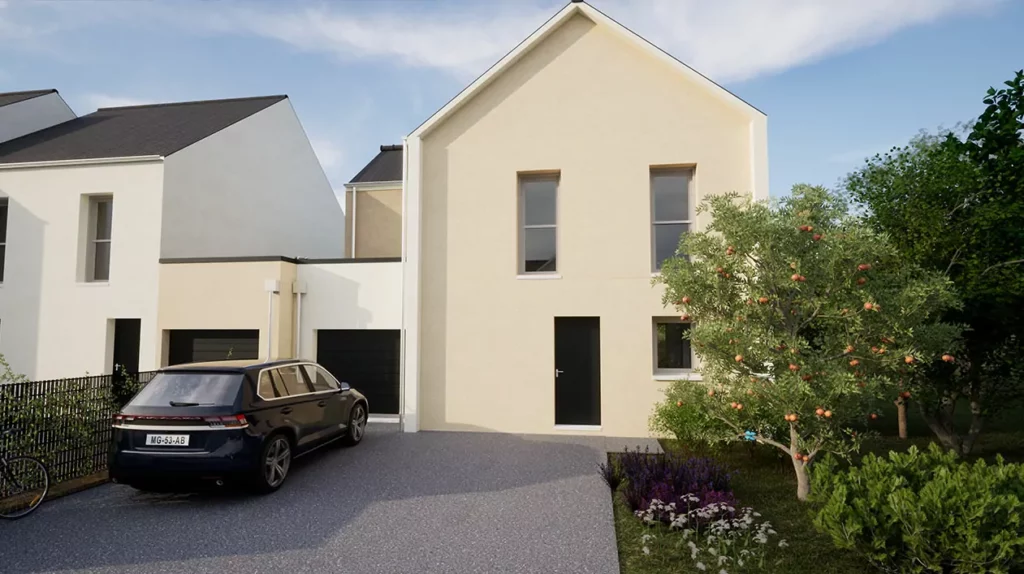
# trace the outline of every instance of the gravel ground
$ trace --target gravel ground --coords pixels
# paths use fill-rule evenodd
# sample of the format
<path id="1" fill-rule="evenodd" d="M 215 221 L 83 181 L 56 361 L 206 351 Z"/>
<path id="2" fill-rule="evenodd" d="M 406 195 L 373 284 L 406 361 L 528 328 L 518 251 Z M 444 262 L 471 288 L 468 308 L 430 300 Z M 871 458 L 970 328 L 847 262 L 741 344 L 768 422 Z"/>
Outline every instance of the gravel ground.
<path id="1" fill-rule="evenodd" d="M 488 433 L 398 433 L 393 425 L 372 425 L 363 444 L 351 449 L 329 447 L 296 462 L 286 485 L 274 495 L 258 497 L 229 493 L 185 494 L 143 494 L 121 485 L 107 485 L 47 503 L 26 519 L 0 523 L 0 572 L 212 572 L 223 574 L 238 572 L 453 573 L 518 572 L 618 573 L 618 566 L 610 497 L 594 466 L 606 448 L 622 448 L 613 439 L 535 437 Z"/>

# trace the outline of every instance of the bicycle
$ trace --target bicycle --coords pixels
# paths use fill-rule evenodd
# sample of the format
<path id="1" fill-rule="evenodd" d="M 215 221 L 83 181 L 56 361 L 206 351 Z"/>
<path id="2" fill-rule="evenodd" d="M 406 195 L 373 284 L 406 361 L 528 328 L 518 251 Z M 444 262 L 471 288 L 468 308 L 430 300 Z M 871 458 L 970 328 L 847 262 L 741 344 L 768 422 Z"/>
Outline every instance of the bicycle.
<path id="1" fill-rule="evenodd" d="M 36 458 L 25 456 L 7 457 L 5 452 L 0 449 L 0 519 L 18 519 L 30 514 L 42 503 L 48 491 L 49 483 L 49 475 L 45 465 Z M 8 430 L 0 433 L 0 438 L 5 438 L 14 431 Z"/>

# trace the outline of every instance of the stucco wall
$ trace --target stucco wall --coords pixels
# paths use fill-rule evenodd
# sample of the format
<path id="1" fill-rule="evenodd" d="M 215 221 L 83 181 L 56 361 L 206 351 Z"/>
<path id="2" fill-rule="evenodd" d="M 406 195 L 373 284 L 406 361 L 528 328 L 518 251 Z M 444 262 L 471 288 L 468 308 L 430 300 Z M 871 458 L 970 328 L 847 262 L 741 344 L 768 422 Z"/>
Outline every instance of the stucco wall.
<path id="1" fill-rule="evenodd" d="M 9 198 L 6 267 L 0 293 L 0 350 L 16 371 L 36 379 L 109 373 L 113 349 L 113 318 L 141 318 L 140 368 L 144 370 L 157 367 L 158 332 L 156 326 L 159 251 L 161 207 L 163 167 L 159 162 L 28 169 L 0 169 L 0 195 Z M 87 219 L 83 215 L 83 194 L 111 195 L 113 199 L 110 280 L 103 283 L 79 282 L 81 248 Z"/>
<path id="2" fill-rule="evenodd" d="M 344 217 L 335 195 L 288 100 L 283 100 L 166 158 L 166 188 L 164 208 L 162 258 L 258 256 L 277 255 L 297 257 L 326 258 L 343 256 Z"/>
<path id="3" fill-rule="evenodd" d="M 401 329 L 401 262 L 369 263 L 304 264 L 297 266 L 298 279 L 306 284 L 307 291 L 302 303 L 302 358 L 316 359 L 315 331 L 321 329 Z"/>
<path id="4" fill-rule="evenodd" d="M 652 379 L 652 317 L 674 315 L 660 305 L 661 290 L 651 286 L 651 211 L 649 175 L 651 166 L 696 165 L 695 188 L 698 196 L 732 191 L 751 193 L 751 117 L 617 35 L 577 14 L 423 139 L 420 409 L 420 426 L 425 429 L 457 429 L 536 433 L 563 432 L 554 428 L 554 316 L 598 316 L 601 323 L 601 434 L 616 436 L 644 436 L 653 404 L 662 398 L 663 383 Z M 517 280 L 517 172 L 558 170 L 558 280 Z M 699 226 L 708 223 L 706 214 L 697 220 Z"/>
<path id="5" fill-rule="evenodd" d="M 390 257 L 400 257 L 402 248 L 401 244 L 402 230 L 402 191 L 400 187 L 393 189 L 373 189 L 354 191 L 350 188 L 346 192 L 346 256 L 357 258 Z M 353 213 L 355 214 L 355 251 L 353 255 L 352 247 Z M 355 200 L 355 208 L 352 207 L 353 194 L 358 194 Z"/>
<path id="6" fill-rule="evenodd" d="M 163 264 L 159 266 L 160 286 L 158 326 L 166 347 L 165 331 L 183 329 L 258 329 L 260 333 L 259 357 L 267 358 L 267 336 L 271 336 L 271 359 L 293 357 L 293 344 L 294 296 L 291 288 L 296 277 L 295 264 L 280 261 L 259 262 L 195 263 Z M 268 294 L 264 286 L 267 279 L 279 281 L 280 292 L 272 296 L 273 316 L 268 329 Z M 167 349 L 161 348 L 161 361 L 166 361 Z"/>
<path id="7" fill-rule="evenodd" d="M 0 107 L 0 143 L 76 118 L 75 114 L 57 93 L 48 94 Z"/>

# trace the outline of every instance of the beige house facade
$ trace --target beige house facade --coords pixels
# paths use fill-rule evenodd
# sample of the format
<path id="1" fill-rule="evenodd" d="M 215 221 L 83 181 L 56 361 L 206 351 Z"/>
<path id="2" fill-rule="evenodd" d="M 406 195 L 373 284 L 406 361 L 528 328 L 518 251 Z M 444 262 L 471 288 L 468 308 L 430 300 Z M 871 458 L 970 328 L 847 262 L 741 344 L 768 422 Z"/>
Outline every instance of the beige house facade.
<path id="1" fill-rule="evenodd" d="M 760 199 L 768 197 L 766 116 L 585 3 L 571 3 L 406 139 L 404 416 L 407 429 L 647 436 L 649 416 L 667 381 L 694 375 L 695 366 L 674 311 L 661 305 L 662 290 L 651 285 L 660 260 L 673 252 L 681 232 L 708 224 L 694 209 L 707 194 L 736 192 Z"/>

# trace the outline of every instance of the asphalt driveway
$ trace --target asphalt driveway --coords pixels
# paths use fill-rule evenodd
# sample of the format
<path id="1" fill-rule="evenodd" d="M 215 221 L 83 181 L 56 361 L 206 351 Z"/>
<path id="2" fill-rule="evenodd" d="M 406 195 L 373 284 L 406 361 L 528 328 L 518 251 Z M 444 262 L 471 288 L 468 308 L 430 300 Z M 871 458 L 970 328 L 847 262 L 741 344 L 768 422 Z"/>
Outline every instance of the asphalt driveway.
<path id="1" fill-rule="evenodd" d="M 212 572 L 223 574 L 236 572 L 441 573 L 529 572 L 618 573 L 610 495 L 595 469 L 606 448 L 624 446 L 604 439 L 536 437 L 483 433 L 398 433 L 393 425 L 372 425 L 363 445 L 352 449 L 328 448 L 296 464 L 287 484 L 272 496 L 256 497 L 234 494 L 143 494 L 121 485 L 107 485 L 44 504 L 36 513 L 20 521 L 0 523 L 0 572 Z"/>

